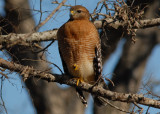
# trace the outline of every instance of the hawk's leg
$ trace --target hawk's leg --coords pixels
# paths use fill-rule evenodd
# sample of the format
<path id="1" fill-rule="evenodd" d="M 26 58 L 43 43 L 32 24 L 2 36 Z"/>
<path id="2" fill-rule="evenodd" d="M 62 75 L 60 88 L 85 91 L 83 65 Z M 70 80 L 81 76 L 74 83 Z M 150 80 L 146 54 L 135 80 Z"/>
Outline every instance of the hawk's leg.
<path id="1" fill-rule="evenodd" d="M 83 79 L 82 78 L 78 78 L 77 81 L 76 85 L 77 85 L 78 87 L 79 83 L 83 82 Z"/>
<path id="2" fill-rule="evenodd" d="M 76 89 L 77 94 L 81 101 L 85 106 L 86 108 L 87 106 L 87 102 L 83 94 L 82 90 L 81 90 L 77 88 Z M 79 83 L 84 82 L 83 78 L 81 77 L 75 77 L 73 78 L 77 80 L 76 84 L 78 87 Z M 77 64 L 75 64 L 74 63 L 73 68 L 75 71 L 79 69 Z"/>
<path id="3" fill-rule="evenodd" d="M 83 82 L 83 78 L 81 77 L 75 77 L 77 78 L 73 78 L 77 80 L 76 86 L 77 85 L 78 87 L 79 83 Z M 79 71 L 79 66 L 76 64 L 73 65 L 73 70 L 77 71 L 78 69 Z"/>
<path id="4" fill-rule="evenodd" d="M 85 106 L 86 108 L 87 106 L 87 102 L 85 98 L 81 89 L 77 88 L 76 87 L 76 91 L 77 95 L 81 101 Z M 76 77 L 73 78 L 71 78 L 77 81 L 76 83 L 77 87 L 81 82 L 83 82 L 85 81 L 81 78 L 77 78 L 79 77 L 76 78 Z"/>
<path id="5" fill-rule="evenodd" d="M 84 79 L 77 77 L 72 78 L 77 81 L 76 84 L 77 87 L 81 82 L 84 82 L 84 80 L 82 80 Z"/>

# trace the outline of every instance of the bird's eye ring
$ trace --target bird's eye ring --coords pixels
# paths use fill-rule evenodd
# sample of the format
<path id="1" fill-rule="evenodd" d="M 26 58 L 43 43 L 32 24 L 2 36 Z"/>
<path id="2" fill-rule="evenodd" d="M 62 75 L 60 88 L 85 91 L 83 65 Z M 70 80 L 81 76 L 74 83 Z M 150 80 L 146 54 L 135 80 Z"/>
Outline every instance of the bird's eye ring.
<path id="1" fill-rule="evenodd" d="M 81 10 L 77 10 L 78 14 L 79 13 L 83 12 Z"/>

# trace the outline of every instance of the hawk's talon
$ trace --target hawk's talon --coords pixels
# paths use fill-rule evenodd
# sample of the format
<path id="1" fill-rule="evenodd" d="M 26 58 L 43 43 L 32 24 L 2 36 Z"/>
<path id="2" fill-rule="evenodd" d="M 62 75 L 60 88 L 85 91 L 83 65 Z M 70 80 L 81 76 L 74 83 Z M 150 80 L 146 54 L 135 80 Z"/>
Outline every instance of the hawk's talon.
<path id="1" fill-rule="evenodd" d="M 80 80 L 80 79 L 78 79 L 76 84 L 78 87 Z"/>
<path id="2" fill-rule="evenodd" d="M 77 80 L 76 85 L 77 87 L 82 81 L 83 83 L 83 79 L 79 78 L 73 78 Z"/>

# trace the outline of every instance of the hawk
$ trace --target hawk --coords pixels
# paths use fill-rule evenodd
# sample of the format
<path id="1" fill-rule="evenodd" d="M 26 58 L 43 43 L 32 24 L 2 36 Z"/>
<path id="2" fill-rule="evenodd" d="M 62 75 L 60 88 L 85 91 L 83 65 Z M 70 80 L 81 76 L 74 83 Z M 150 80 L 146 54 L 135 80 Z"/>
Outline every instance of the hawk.
<path id="1" fill-rule="evenodd" d="M 102 66 L 101 47 L 100 40 L 98 32 L 96 28 L 93 23 L 89 21 L 90 16 L 89 12 L 85 7 L 78 5 L 77 5 L 70 8 L 70 19 L 64 24 L 59 28 L 57 35 L 59 50 L 62 61 L 64 72 L 68 75 L 72 76 L 72 77 L 77 79 L 77 84 L 78 86 L 79 82 L 83 82 L 83 81 L 92 85 L 96 83 L 99 78 L 102 74 Z M 97 96 L 94 96 L 94 97 L 96 104 L 100 105 L 104 104 L 104 102 L 102 98 Z M 77 88 L 77 92 L 78 92 L 83 104 L 87 104 L 87 103 L 83 95 L 82 91 Z M 101 82 L 105 82 L 101 79 L 102 80 L 97 82 Z"/>

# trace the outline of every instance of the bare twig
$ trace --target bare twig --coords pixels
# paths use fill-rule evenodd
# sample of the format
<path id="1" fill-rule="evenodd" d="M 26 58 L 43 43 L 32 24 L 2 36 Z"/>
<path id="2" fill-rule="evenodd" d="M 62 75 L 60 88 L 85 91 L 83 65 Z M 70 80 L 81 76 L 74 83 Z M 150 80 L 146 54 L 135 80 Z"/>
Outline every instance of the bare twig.
<path id="1" fill-rule="evenodd" d="M 93 14 L 96 14 L 96 11 L 100 3 L 104 2 L 103 1 L 99 1 L 97 4 L 96 8 L 94 9 Z"/>
<path id="2" fill-rule="evenodd" d="M 147 109 L 146 114 L 148 114 L 148 112 L 150 108 L 150 105 Z"/>
<path id="3" fill-rule="evenodd" d="M 2 106 L 3 106 L 6 114 L 8 114 L 5 104 L 5 102 L 4 102 L 2 93 L 3 89 L 3 77 L 1 77 L 1 81 L 0 92 L 0 97 L 2 102 Z"/>
<path id="4" fill-rule="evenodd" d="M 0 59 L 0 67 L 9 69 L 9 70 L 17 72 L 22 74 L 23 70 L 27 71 L 28 75 L 25 75 L 25 79 L 32 77 L 41 78 L 39 79 L 47 80 L 49 82 L 57 82 L 61 84 L 66 84 L 71 86 L 76 87 L 84 91 L 89 92 L 95 95 L 99 95 L 100 96 L 108 99 L 113 101 L 117 101 L 126 102 L 142 104 L 148 106 L 154 107 L 156 108 L 160 108 L 160 101 L 159 101 L 152 99 L 147 98 L 142 95 L 136 94 L 129 94 L 114 92 L 107 90 L 104 89 L 100 87 L 94 86 L 94 87 L 91 85 L 84 82 L 81 82 L 78 86 L 76 85 L 77 81 L 75 79 L 71 79 L 69 78 L 70 76 L 65 75 L 61 75 L 53 74 L 45 72 L 38 70 L 36 70 L 30 67 L 28 67 L 18 64 L 11 62 L 9 62 L 3 59 Z M 27 76 L 29 77 L 26 77 Z"/>
<path id="5" fill-rule="evenodd" d="M 45 51 L 49 46 L 51 46 L 54 42 L 54 40 L 44 48 L 40 50 L 36 51 L 33 52 L 38 53 Z"/>
<path id="6" fill-rule="evenodd" d="M 114 108 L 120 111 L 127 113 L 131 113 L 131 112 L 125 110 L 114 105 L 107 101 L 106 101 L 108 105 L 109 105 Z M 132 114 L 133 114 L 134 113 L 132 113 Z"/>
<path id="7" fill-rule="evenodd" d="M 61 4 L 57 1 L 53 1 L 52 4 Z M 70 7 L 72 7 L 72 5 L 67 5 L 63 4 L 63 6 Z"/>
<path id="8" fill-rule="evenodd" d="M 41 61 L 46 62 L 53 65 L 54 66 L 62 73 L 60 74 L 65 74 L 63 72 L 57 64 L 56 66 L 56 64 L 49 61 L 45 60 L 42 58 L 41 60 L 37 60 L 29 59 L 21 59 L 24 60 L 35 61 L 39 61 L 40 62 Z"/>
<path id="9" fill-rule="evenodd" d="M 139 106 L 135 101 L 134 103 L 140 110 L 139 114 L 142 114 L 143 112 L 143 108 Z"/>
<path id="10" fill-rule="evenodd" d="M 39 23 L 39 25 L 42 19 L 43 12 L 42 11 L 42 0 L 40 0 L 40 7 L 39 5 L 40 8 L 39 13 L 40 11 L 40 16 Z"/>
<path id="11" fill-rule="evenodd" d="M 39 26 L 35 27 L 35 31 L 36 31 L 47 22 L 48 22 L 51 17 L 59 10 L 66 1 L 67 0 L 63 0 L 57 7 L 58 8 L 55 8 L 52 12 L 44 21 L 37 25 Z"/>
<path id="12" fill-rule="evenodd" d="M 112 86 L 115 86 L 114 82 L 108 78 L 104 78 L 112 84 Z"/>
<path id="13" fill-rule="evenodd" d="M 1 75 L 8 79 L 8 76 L 2 72 L 0 72 L 0 76 Z"/>

